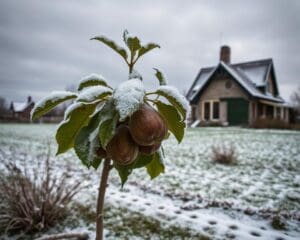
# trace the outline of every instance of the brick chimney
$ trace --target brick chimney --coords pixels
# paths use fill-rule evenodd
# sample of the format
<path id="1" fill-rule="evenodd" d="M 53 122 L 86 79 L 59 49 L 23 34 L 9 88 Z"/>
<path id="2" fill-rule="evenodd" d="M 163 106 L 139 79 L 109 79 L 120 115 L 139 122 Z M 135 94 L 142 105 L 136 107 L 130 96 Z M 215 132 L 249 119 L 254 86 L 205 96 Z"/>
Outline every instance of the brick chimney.
<path id="1" fill-rule="evenodd" d="M 28 96 L 27 101 L 28 103 L 32 102 L 32 97 L 30 96 Z"/>
<path id="2" fill-rule="evenodd" d="M 222 47 L 221 45 L 220 54 L 220 61 L 222 61 L 227 64 L 230 64 L 231 53 L 230 53 L 231 51 L 229 46 L 223 45 Z"/>

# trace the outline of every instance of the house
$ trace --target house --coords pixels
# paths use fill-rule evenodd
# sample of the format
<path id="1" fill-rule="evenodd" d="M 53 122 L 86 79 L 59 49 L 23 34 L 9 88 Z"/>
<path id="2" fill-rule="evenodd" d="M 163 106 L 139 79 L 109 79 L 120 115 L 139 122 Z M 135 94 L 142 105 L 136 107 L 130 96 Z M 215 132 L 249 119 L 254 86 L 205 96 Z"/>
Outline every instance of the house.
<path id="1" fill-rule="evenodd" d="M 11 102 L 10 109 L 13 119 L 14 119 L 18 121 L 24 121 L 29 122 L 30 120 L 30 113 L 35 104 L 32 100 L 31 96 L 28 96 L 27 101 L 23 102 Z"/>
<path id="2" fill-rule="evenodd" d="M 272 59 L 266 59 L 233 64 L 230 62 L 231 54 L 230 46 L 222 46 L 220 50 L 220 61 L 216 66 L 203 68 L 202 67 L 187 94 L 187 98 L 191 106 L 191 123 L 195 125 L 200 124 L 243 125 L 248 125 L 261 118 L 272 119 L 279 119 L 285 122 L 289 122 L 289 108 L 286 102 L 280 97 L 279 88 L 276 77 L 274 65 Z"/>

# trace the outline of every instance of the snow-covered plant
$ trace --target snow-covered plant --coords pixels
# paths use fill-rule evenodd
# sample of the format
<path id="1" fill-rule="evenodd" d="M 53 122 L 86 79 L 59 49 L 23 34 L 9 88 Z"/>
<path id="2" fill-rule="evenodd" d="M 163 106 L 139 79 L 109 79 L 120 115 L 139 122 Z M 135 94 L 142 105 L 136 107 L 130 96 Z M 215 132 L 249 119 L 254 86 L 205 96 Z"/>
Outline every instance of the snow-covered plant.
<path id="1" fill-rule="evenodd" d="M 82 79 L 79 84 L 77 92 L 54 92 L 36 104 L 31 114 L 33 121 L 49 111 L 62 102 L 72 99 L 75 101 L 65 110 L 64 120 L 59 124 L 56 135 L 58 147 L 57 154 L 61 154 L 73 148 L 79 158 L 85 166 L 97 169 L 103 160 L 104 164 L 99 192 L 97 210 L 97 239 L 102 239 L 103 219 L 102 211 L 105 191 L 109 170 L 113 168 L 117 170 L 123 186 L 134 169 L 145 168 L 152 179 L 164 172 L 164 152 L 161 143 L 172 133 L 179 143 L 182 141 L 186 125 L 185 123 L 188 104 L 185 98 L 175 87 L 169 86 L 163 74 L 155 68 L 155 76 L 159 82 L 159 87 L 154 92 L 147 92 L 144 86 L 142 76 L 135 70 L 134 66 L 141 57 L 150 51 L 161 46 L 154 43 L 142 44 L 138 37 L 129 35 L 126 29 L 123 34 L 123 39 L 127 48 L 120 47 L 113 41 L 103 36 L 95 37 L 91 40 L 97 40 L 108 46 L 122 57 L 129 69 L 129 75 L 127 79 L 114 89 L 109 85 L 107 80 L 102 75 L 92 74 Z"/>

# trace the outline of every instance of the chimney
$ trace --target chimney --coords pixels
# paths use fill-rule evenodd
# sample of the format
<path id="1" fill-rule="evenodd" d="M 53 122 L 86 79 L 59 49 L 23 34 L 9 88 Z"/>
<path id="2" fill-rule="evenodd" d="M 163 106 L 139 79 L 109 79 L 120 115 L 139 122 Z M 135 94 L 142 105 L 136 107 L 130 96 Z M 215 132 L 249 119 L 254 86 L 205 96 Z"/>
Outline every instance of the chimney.
<path id="1" fill-rule="evenodd" d="M 230 47 L 225 45 L 223 45 L 222 47 L 221 45 L 220 54 L 220 61 L 222 61 L 227 64 L 230 64 L 230 56 L 231 58 L 230 54 L 231 56 L 230 51 Z"/>
<path id="2" fill-rule="evenodd" d="M 26 102 L 30 103 L 32 100 L 31 96 L 28 96 L 28 101 Z"/>

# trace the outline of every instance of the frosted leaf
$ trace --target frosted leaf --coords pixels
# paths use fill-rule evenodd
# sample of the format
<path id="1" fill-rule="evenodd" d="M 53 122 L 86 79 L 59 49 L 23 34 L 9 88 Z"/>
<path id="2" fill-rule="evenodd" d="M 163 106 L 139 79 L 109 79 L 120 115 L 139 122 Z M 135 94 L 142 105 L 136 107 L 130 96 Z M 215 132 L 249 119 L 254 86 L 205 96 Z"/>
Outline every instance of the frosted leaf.
<path id="1" fill-rule="evenodd" d="M 131 73 L 129 75 L 129 80 L 132 79 L 138 79 L 142 80 L 143 79 L 140 73 L 134 69 L 133 69 Z"/>
<path id="2" fill-rule="evenodd" d="M 73 110 L 78 108 L 82 106 L 84 104 L 81 102 L 75 102 L 71 104 L 70 104 L 65 111 L 64 116 L 64 120 L 66 120 L 69 116 L 70 114 Z"/>
<path id="3" fill-rule="evenodd" d="M 53 91 L 46 97 L 37 102 L 31 112 L 31 118 L 34 119 L 35 119 L 46 113 L 55 107 L 59 104 L 67 100 L 72 99 L 77 97 L 77 95 L 75 93 L 67 91 Z"/>
<path id="4" fill-rule="evenodd" d="M 181 94 L 180 93 L 177 88 L 171 86 L 163 85 L 159 87 L 158 88 L 156 92 L 156 93 L 167 98 L 170 103 L 178 109 L 184 118 L 186 117 L 186 113 L 188 112 L 189 108 L 189 104 L 185 97 Z"/>
<path id="5" fill-rule="evenodd" d="M 109 88 L 104 86 L 93 86 L 86 88 L 82 91 L 80 93 L 78 97 L 77 101 L 82 102 L 92 102 L 103 98 L 111 94 L 112 92 L 113 91 Z"/>
<path id="6" fill-rule="evenodd" d="M 78 91 L 79 91 L 87 87 L 100 85 L 105 86 L 107 86 L 107 82 L 105 78 L 101 75 L 99 74 L 93 73 L 87 76 L 82 78 L 79 84 Z"/>
<path id="7" fill-rule="evenodd" d="M 98 138 L 99 131 L 99 127 L 95 127 L 97 128 L 89 135 L 88 143 L 89 141 L 88 148 L 89 146 L 88 155 L 88 164 L 90 164 L 91 165 L 94 159 L 97 158 L 96 151 L 96 149 L 100 146 L 99 141 L 99 136 Z"/>
<path id="8" fill-rule="evenodd" d="M 139 109 L 140 105 L 144 102 L 145 90 L 142 81 L 138 79 L 131 79 L 120 84 L 115 90 L 113 94 L 113 100 L 120 117 L 120 121 L 122 121 L 133 114 L 133 113 Z"/>

